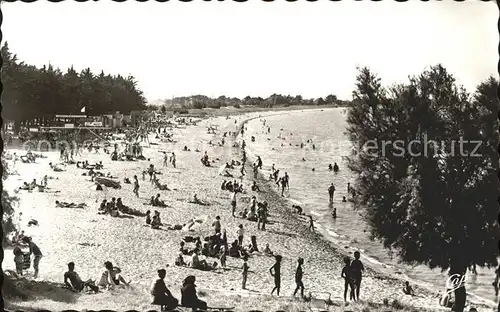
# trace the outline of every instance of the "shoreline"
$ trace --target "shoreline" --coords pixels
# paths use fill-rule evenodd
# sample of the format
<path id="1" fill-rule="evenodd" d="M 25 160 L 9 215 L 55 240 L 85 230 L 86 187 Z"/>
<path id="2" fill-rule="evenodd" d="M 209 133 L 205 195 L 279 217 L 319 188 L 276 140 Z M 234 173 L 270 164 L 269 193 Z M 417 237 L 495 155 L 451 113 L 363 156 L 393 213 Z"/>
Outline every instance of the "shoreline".
<path id="1" fill-rule="evenodd" d="M 335 253 L 340 262 L 344 256 L 348 256 L 352 258 L 352 251 L 346 251 L 342 249 L 340 245 L 330 239 L 326 233 L 317 231 L 311 234 L 307 229 L 307 221 L 302 219 L 296 214 L 292 212 L 290 207 L 296 200 L 289 198 L 280 196 L 279 191 L 275 186 L 273 181 L 270 181 L 259 171 L 259 181 L 263 181 L 267 189 L 271 191 L 273 195 L 280 197 L 283 203 L 281 213 L 286 215 L 291 218 L 305 230 L 308 235 L 312 235 L 312 239 L 317 241 L 321 244 L 327 244 L 331 249 L 332 253 Z M 434 290 L 432 285 L 424 285 L 428 282 L 410 278 L 404 274 L 394 273 L 383 272 L 380 268 L 373 266 L 391 266 L 367 255 L 362 253 L 361 259 L 373 259 L 374 261 L 364 261 L 366 269 L 371 271 L 378 278 L 385 278 L 392 281 L 403 283 L 407 280 L 411 280 L 413 287 L 420 290 L 433 297 L 439 297 L 441 292 Z M 496 306 L 495 302 L 477 295 L 471 292 L 467 292 L 468 300 L 477 307 L 490 308 Z M 247 151 L 247 157 L 249 161 L 245 171 L 252 172 L 252 164 L 256 156 Z M 239 124 L 239 128 L 258 118 L 260 117 L 251 117 L 243 121 Z M 250 185 L 252 180 L 247 178 L 246 185 Z M 303 206 L 306 217 L 309 209 Z M 237 139 L 245 139 L 238 133 Z M 359 249 L 350 245 L 349 249 Z M 280 115 L 275 113 L 273 116 Z M 263 119 L 268 116 L 262 116 Z M 267 160 L 263 159 L 264 163 Z"/>

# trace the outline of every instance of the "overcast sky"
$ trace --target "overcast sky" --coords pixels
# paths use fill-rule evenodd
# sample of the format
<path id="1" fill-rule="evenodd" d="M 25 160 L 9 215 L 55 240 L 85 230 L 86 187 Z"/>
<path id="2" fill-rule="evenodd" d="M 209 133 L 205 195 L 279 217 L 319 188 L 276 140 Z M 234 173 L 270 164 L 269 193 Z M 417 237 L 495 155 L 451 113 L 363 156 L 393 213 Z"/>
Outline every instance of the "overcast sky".
<path id="1" fill-rule="evenodd" d="M 274 93 L 295 95 L 300 94 L 309 99 L 334 94 L 343 99 L 351 99 L 356 73 L 356 66 L 367 66 L 376 71 L 386 84 L 403 81 L 410 75 L 418 74 L 428 66 L 441 63 L 472 93 L 477 84 L 491 75 L 497 76 L 496 67 L 498 60 L 497 46 L 499 41 L 497 28 L 498 12 L 494 1 L 487 3 L 472 0 L 460 3 L 451 1 L 435 2 L 410 1 L 409 3 L 354 1 L 331 2 L 324 0 L 314 3 L 302 1 L 290 3 L 280 0 L 270 3 L 254 0 L 245 3 L 196 1 L 185 3 L 179 1 L 138 3 L 131 1 L 120 3 L 105 1 L 80 3 L 69 1 L 54 3 L 40 1 L 28 4 L 19 2 L 2 4 L 4 19 L 2 27 L 3 34 L 13 52 L 26 63 L 38 65 L 50 63 L 65 70 L 72 65 L 78 70 L 89 67 L 92 71 L 135 76 L 148 100 L 200 94 L 211 96 L 268 96 Z"/>

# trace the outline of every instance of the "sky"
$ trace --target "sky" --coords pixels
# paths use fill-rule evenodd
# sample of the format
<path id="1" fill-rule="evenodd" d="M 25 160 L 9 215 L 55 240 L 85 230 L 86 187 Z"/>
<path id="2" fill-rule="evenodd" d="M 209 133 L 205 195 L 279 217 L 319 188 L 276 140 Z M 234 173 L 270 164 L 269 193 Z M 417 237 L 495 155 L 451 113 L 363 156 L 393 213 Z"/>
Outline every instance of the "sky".
<path id="1" fill-rule="evenodd" d="M 324 97 L 332 93 L 345 100 L 351 100 L 358 66 L 367 66 L 380 76 L 384 85 L 407 81 L 408 76 L 419 74 L 431 65 L 443 64 L 469 92 L 473 92 L 476 86 L 491 75 L 497 78 L 498 46 L 498 10 L 494 1 L 486 3 L 474 0 L 464 2 L 442 1 L 397 3 L 393 1 L 372 2 L 366 1 L 327 1 L 309 2 L 302 0 L 292 3 L 280 0 L 270 3 L 256 0 L 240 3 L 228 0 L 223 2 L 194 0 L 188 4 L 175 0 L 164 3 L 151 2 L 141 3 L 130 1 L 121 3 L 102 1 L 80 3 L 68 1 L 57 3 L 41 1 L 33 3 L 3 3 L 3 41 L 7 41 L 11 50 L 24 62 L 39 66 L 50 63 L 64 70 L 73 65 L 77 71 L 89 67 L 92 71 L 135 76 L 147 99 L 151 101 L 179 96 L 199 94 L 215 97 L 222 95 L 234 97 L 259 96 L 265 98 L 275 93 L 294 96 L 299 94 L 306 98 Z"/>

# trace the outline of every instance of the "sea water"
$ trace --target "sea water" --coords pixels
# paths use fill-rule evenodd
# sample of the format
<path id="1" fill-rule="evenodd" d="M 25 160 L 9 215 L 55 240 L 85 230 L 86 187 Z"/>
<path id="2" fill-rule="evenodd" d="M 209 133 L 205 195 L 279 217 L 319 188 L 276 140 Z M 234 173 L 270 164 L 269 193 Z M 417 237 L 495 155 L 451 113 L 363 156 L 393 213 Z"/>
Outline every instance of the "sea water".
<path id="1" fill-rule="evenodd" d="M 293 204 L 300 205 L 306 213 L 312 215 L 319 232 L 340 248 L 351 254 L 356 250 L 360 250 L 364 263 L 377 270 L 393 276 L 398 276 L 413 283 L 436 290 L 444 290 L 447 273 L 437 269 L 431 270 L 424 265 L 412 266 L 399 263 L 396 251 L 391 252 L 383 248 L 381 242 L 370 239 L 370 228 L 365 218 L 363 209 L 355 210 L 351 203 L 342 203 L 342 196 L 349 198 L 347 191 L 347 182 L 354 183 L 355 175 L 348 169 L 345 157 L 349 155 L 353 147 L 345 134 L 347 124 L 346 120 L 347 108 L 329 108 L 313 110 L 292 111 L 250 120 L 246 125 L 247 129 L 243 137 L 246 141 L 250 156 L 260 156 L 264 163 L 263 172 L 266 177 L 270 174 L 272 163 L 280 172 L 281 177 L 286 171 L 290 177 L 290 190 L 285 192 L 285 197 Z M 467 274 L 466 285 L 468 294 L 489 305 L 494 305 L 496 301 L 492 284 L 495 272 L 491 269 L 477 267 L 477 275 Z M 328 186 L 333 183 L 336 188 L 333 207 L 337 209 L 337 220 L 332 219 L 332 208 L 329 204 Z M 336 162 L 340 169 L 336 174 L 328 169 L 328 165 Z M 250 139 L 255 136 L 255 143 Z"/>

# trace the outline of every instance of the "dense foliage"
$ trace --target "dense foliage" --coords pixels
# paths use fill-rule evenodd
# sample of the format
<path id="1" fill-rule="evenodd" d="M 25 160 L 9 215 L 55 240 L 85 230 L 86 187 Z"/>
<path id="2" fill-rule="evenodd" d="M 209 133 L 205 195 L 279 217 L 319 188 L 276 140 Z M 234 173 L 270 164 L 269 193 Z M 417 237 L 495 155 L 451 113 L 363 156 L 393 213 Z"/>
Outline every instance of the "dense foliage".
<path id="1" fill-rule="evenodd" d="M 373 237 L 383 240 L 385 248 L 394 248 L 404 262 L 426 264 L 431 267 L 450 268 L 450 273 L 465 274 L 467 266 L 473 264 L 490 266 L 497 264 L 499 231 L 496 222 L 498 211 L 498 119 L 498 82 L 492 78 L 479 85 L 474 95 L 470 96 L 461 88 L 457 86 L 454 78 L 439 64 L 430 68 L 417 77 L 411 78 L 409 83 L 383 89 L 380 79 L 366 68 L 360 69 L 353 97 L 353 103 L 348 113 L 348 135 L 355 145 L 361 147 L 355 155 L 349 157 L 350 169 L 358 174 L 357 187 L 360 193 L 357 203 L 360 207 L 366 207 Z M 392 144 L 397 140 L 402 140 L 403 152 Z M 465 288 L 458 289 L 465 298 Z M 465 141 L 460 149 L 460 140 Z"/>
<path id="2" fill-rule="evenodd" d="M 250 106 L 255 106 L 261 108 L 270 108 L 276 106 L 309 105 L 320 105 L 343 106 L 347 105 L 347 103 L 337 99 L 336 95 L 329 95 L 323 99 L 324 98 L 310 99 L 304 99 L 299 95 L 295 96 L 274 94 L 265 99 L 258 97 L 252 97 L 248 96 L 242 99 L 234 97 L 232 98 L 224 96 L 221 96 L 217 98 L 212 98 L 202 95 L 198 95 L 187 97 L 178 97 L 171 99 L 164 100 L 164 104 L 165 110 L 174 110 L 177 108 L 193 109 L 212 108 L 217 108 L 229 106 L 240 107 L 241 105 Z"/>
<path id="3" fill-rule="evenodd" d="M 20 62 L 15 54 L 10 51 L 7 42 L 1 47 L 1 54 L 3 59 L 2 80 L 4 87 L 2 95 L 3 119 L 15 121 L 17 128 L 21 121 L 29 120 L 34 118 L 56 114 L 78 114 L 84 106 L 88 115 L 97 115 L 119 111 L 126 114 L 131 111 L 144 109 L 146 101 L 141 90 L 137 89 L 137 84 L 133 76 L 124 77 L 117 75 L 113 76 L 102 72 L 98 75 L 94 75 L 88 68 L 79 73 L 71 67 L 65 73 L 49 64 L 40 68 Z"/>

